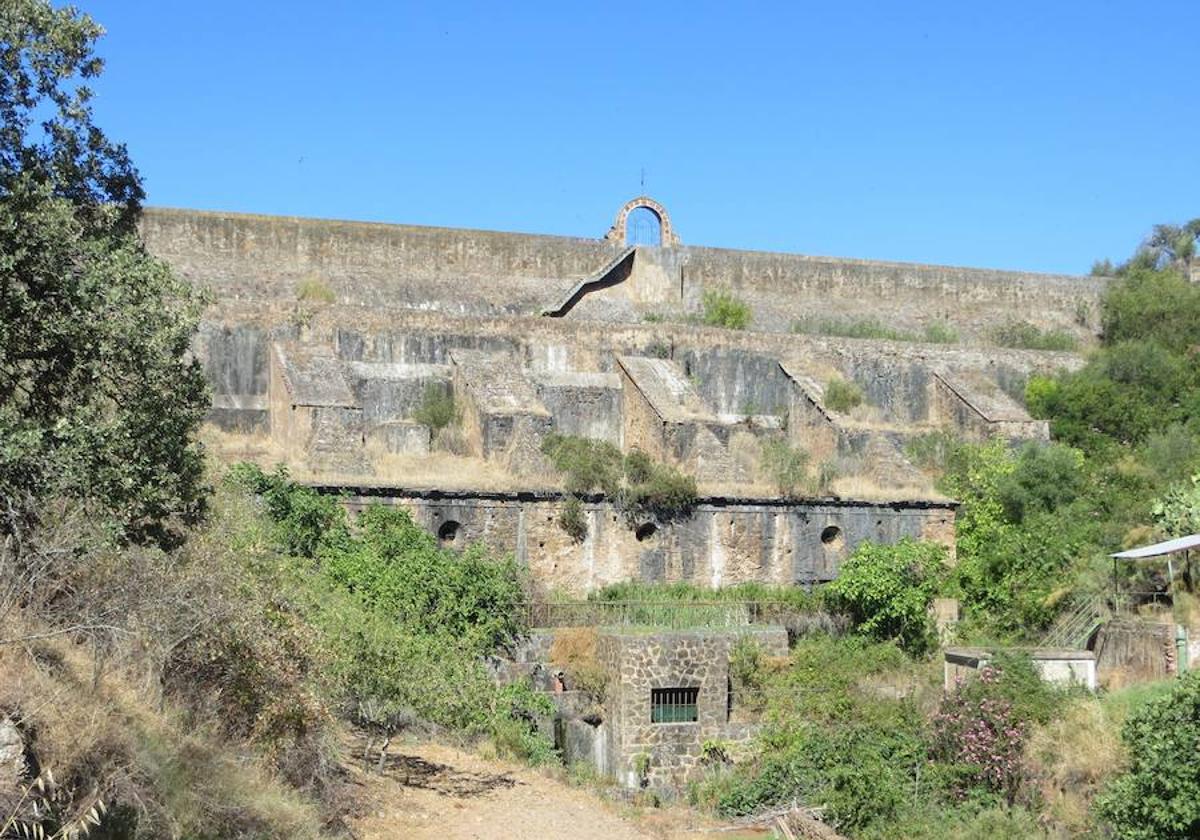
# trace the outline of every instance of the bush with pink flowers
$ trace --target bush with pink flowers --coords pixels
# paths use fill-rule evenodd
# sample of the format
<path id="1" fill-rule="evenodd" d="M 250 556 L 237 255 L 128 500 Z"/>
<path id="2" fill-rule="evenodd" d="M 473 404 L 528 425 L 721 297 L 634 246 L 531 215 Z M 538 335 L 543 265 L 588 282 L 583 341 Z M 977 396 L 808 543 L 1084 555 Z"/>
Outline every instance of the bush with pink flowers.
<path id="1" fill-rule="evenodd" d="M 964 799 L 977 791 L 1001 795 L 1009 805 L 1015 801 L 1023 776 L 1022 751 L 1030 728 L 1028 719 L 1008 695 L 1003 670 L 988 664 L 981 669 L 977 678 L 966 681 L 960 680 L 953 691 L 946 694 L 931 721 L 931 756 L 945 773 L 951 794 L 958 799 Z"/>

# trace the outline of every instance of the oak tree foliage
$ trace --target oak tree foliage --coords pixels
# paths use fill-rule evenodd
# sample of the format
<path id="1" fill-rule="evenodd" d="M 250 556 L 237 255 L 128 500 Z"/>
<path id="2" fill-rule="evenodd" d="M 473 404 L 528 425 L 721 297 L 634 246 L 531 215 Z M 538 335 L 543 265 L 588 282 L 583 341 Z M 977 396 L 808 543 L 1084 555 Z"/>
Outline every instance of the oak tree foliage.
<path id="1" fill-rule="evenodd" d="M 187 352 L 201 312 L 202 297 L 144 249 L 135 229 L 144 189 L 124 146 L 111 141 L 93 121 L 89 83 L 103 70 L 93 46 L 103 30 L 90 18 L 69 7 L 58 9 L 41 0 L 10 0 L 0 7 L 0 530 L 18 546 L 46 498 L 70 498 L 108 516 L 121 534 L 130 537 L 167 536 L 170 521 L 198 513 L 203 496 L 201 451 L 193 436 L 208 403 L 200 364 Z"/>

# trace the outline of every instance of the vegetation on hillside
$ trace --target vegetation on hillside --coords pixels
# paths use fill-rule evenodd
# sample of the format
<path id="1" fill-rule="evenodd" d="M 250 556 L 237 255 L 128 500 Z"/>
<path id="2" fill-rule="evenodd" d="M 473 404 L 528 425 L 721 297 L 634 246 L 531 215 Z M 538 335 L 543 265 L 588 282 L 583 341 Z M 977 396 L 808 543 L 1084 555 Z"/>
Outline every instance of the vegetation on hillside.
<path id="1" fill-rule="evenodd" d="M 0 723 L 18 734 L 28 766 L 18 789 L 0 789 L 1 835 L 62 836 L 88 822 L 104 837 L 313 837 L 338 832 L 349 805 L 340 770 L 349 725 L 371 735 L 366 750 L 383 761 L 392 737 L 409 728 L 436 728 L 491 741 L 500 752 L 537 764 L 557 759 L 537 724 L 551 705 L 524 680 L 498 687 L 486 662 L 509 651 L 523 632 L 524 579 L 518 563 L 477 546 L 451 551 L 398 508 L 373 507 L 352 522 L 338 501 L 251 465 L 207 476 L 195 432 L 208 403 L 199 364 L 189 353 L 203 297 L 146 252 L 135 235 L 143 188 L 127 154 L 91 121 L 89 83 L 102 69 L 92 50 L 100 28 L 86 16 L 36 0 L 11 0 L 0 17 L 0 597 Z M 711 600 L 773 613 L 795 643 L 790 662 L 768 662 L 748 642 L 737 646 L 733 670 L 739 694 L 766 723 L 760 740 L 743 751 L 709 743 L 709 774 L 691 794 L 726 816 L 795 801 L 824 808 L 831 822 L 856 837 L 1035 836 L 1044 831 L 1139 837 L 1194 837 L 1200 825 L 1196 746 L 1200 678 L 1189 676 L 1155 699 L 1147 689 L 1098 699 L 1047 688 L 1021 656 L 998 657 L 975 681 L 941 691 L 928 609 L 937 593 L 961 598 L 965 641 L 1034 641 L 1073 595 L 1108 591 L 1108 551 L 1131 543 L 1193 531 L 1200 520 L 1200 286 L 1188 283 L 1200 222 L 1179 226 L 1159 226 L 1130 262 L 1102 269 L 1117 278 L 1102 302 L 1102 343 L 1080 370 L 1029 379 L 1024 397 L 1033 415 L 1049 420 L 1055 442 L 1012 446 L 926 438 L 915 447 L 945 492 L 961 500 L 956 565 L 947 570 L 941 548 L 911 541 L 858 547 L 836 582 L 818 591 L 750 585 L 714 592 L 687 585 L 622 584 L 596 593 L 586 606 L 653 601 L 672 609 Z M 579 497 L 598 489 L 616 500 L 639 527 L 687 515 L 697 502 L 695 480 L 645 455 L 578 438 L 550 436 L 544 449 L 572 495 L 559 522 L 577 540 L 587 528 Z M 596 670 L 595 639 L 584 633 L 554 651 L 556 659 L 590 675 L 582 684 L 602 698 L 607 676 Z M 704 323 L 741 330 L 750 323 L 750 307 L 727 292 L 704 296 Z M 777 450 L 773 467 L 781 492 L 808 480 L 802 452 Z M 453 426 L 458 411 L 443 391 L 428 392 L 421 417 L 435 431 Z M 851 383 L 830 382 L 826 402 L 850 411 L 863 396 Z M 1065 341 L 1021 327 L 1002 340 L 1043 349 Z M 1162 587 L 1152 573 L 1125 569 L 1128 584 Z M 300 296 L 329 299 L 314 286 Z"/>
<path id="2" fill-rule="evenodd" d="M 958 596 L 964 614 L 956 632 L 964 642 L 1034 642 L 1073 596 L 1112 593 L 1110 552 L 1128 545 L 1197 531 L 1200 520 L 1200 397 L 1200 287 L 1188 283 L 1180 270 L 1193 255 L 1198 225 L 1173 238 L 1159 231 L 1127 264 L 1107 270 L 1118 277 L 1102 301 L 1103 340 L 1080 370 L 1030 379 L 1025 396 L 1032 414 L 1050 421 L 1053 443 L 966 443 L 940 433 L 912 440 L 908 454 L 936 475 L 939 489 L 962 502 L 957 521 L 957 564 L 947 570 L 932 546 L 904 542 L 889 546 L 863 545 L 842 565 L 838 579 L 816 594 L 822 606 L 850 616 L 854 634 L 840 638 L 816 634 L 799 639 L 787 675 L 767 678 L 767 730 L 748 754 L 711 772 L 692 794 L 721 813 L 741 814 L 794 799 L 823 808 L 840 830 L 854 837 L 1054 836 L 1193 837 L 1200 822 L 1194 754 L 1197 686 L 1194 674 L 1146 706 L 1159 689 L 1140 687 L 1102 699 L 1047 688 L 1021 657 L 1000 656 L 975 679 L 943 694 L 921 656 L 931 637 L 928 608 L 934 594 Z M 1125 588 L 1164 588 L 1161 573 L 1131 567 L 1120 570 Z M 1049 349 L 1057 342 L 1026 335 L 1005 343 Z M 1128 707 L 1132 708 L 1119 743 L 1114 734 Z M 1171 594 L 1186 602 L 1186 579 Z"/>
<path id="3" fill-rule="evenodd" d="M 852 381 L 836 377 L 831 379 L 825 384 L 823 396 L 825 406 L 832 411 L 840 413 L 848 413 L 864 402 L 864 395 L 861 388 Z"/>
<path id="4" fill-rule="evenodd" d="M 552 434 L 543 441 L 542 450 L 554 468 L 562 474 L 565 491 L 575 497 L 597 491 L 602 492 L 621 509 L 631 526 L 642 524 L 648 519 L 664 522 L 687 517 L 698 502 L 698 489 L 695 479 L 670 465 L 657 462 L 638 448 L 625 454 L 608 442 L 582 437 Z M 587 524 L 582 522 L 582 511 L 568 500 L 559 524 L 574 538 L 582 539 Z"/>

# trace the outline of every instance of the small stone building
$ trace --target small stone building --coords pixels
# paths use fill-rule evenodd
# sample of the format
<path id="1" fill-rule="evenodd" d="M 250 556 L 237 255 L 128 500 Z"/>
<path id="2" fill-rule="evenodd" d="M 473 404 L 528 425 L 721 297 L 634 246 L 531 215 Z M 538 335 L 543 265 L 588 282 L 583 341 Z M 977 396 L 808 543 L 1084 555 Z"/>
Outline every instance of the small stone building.
<path id="1" fill-rule="evenodd" d="M 702 749 L 705 741 L 720 741 L 732 745 L 749 741 L 758 731 L 758 724 L 738 710 L 730 673 L 730 653 L 741 638 L 753 638 L 764 656 L 787 656 L 787 631 L 777 626 L 743 626 L 727 628 L 698 628 L 682 630 L 630 627 L 597 629 L 596 657 L 610 677 L 599 715 L 570 691 L 555 692 L 560 718 L 556 725 L 556 738 L 568 762 L 586 761 L 627 788 L 677 788 L 702 773 Z M 549 635 L 540 642 L 543 652 L 550 647 Z"/>

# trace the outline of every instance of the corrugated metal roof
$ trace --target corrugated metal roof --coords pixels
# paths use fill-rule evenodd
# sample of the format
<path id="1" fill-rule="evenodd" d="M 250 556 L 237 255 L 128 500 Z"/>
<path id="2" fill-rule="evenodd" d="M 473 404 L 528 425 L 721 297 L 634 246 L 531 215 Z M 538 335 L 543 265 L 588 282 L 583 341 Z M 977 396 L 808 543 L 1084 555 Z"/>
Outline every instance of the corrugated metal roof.
<path id="1" fill-rule="evenodd" d="M 1162 556 L 1181 552 L 1195 548 L 1200 548 L 1200 534 L 1194 534 L 1117 553 L 1111 554 L 1111 557 L 1121 559 L 1141 559 Z"/>

